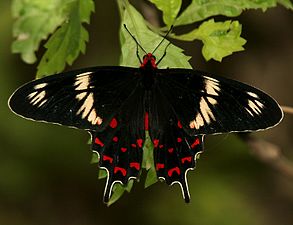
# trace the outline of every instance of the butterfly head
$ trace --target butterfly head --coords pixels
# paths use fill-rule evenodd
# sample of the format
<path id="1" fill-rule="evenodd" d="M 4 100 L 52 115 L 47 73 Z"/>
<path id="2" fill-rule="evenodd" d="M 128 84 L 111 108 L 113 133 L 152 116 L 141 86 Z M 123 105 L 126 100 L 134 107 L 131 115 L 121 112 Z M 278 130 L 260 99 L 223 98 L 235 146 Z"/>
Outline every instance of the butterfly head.
<path id="1" fill-rule="evenodd" d="M 153 69 L 157 68 L 156 59 L 156 57 L 151 53 L 146 53 L 148 54 L 144 55 L 143 60 L 140 67 L 143 68 L 153 68 Z"/>

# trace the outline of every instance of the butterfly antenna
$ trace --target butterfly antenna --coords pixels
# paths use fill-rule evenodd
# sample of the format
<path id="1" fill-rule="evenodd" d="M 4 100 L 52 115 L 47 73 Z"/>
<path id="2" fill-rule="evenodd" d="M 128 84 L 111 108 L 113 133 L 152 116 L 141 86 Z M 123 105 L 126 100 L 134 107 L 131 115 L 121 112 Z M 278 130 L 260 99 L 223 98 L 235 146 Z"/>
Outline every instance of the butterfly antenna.
<path id="1" fill-rule="evenodd" d="M 160 42 L 153 51 L 152 53 L 153 55 L 158 48 L 164 41 L 164 39 L 165 41 L 167 37 L 172 30 L 173 28 L 173 24 L 168 31 Z"/>
<path id="2" fill-rule="evenodd" d="M 124 27 L 126 30 L 136 43 L 137 45 L 137 56 L 138 54 L 138 48 L 139 46 L 141 50 L 146 54 L 147 54 L 147 53 L 144 48 L 140 45 L 134 36 L 135 35 L 132 35 L 130 31 L 128 29 L 125 23 L 124 26 Z"/>

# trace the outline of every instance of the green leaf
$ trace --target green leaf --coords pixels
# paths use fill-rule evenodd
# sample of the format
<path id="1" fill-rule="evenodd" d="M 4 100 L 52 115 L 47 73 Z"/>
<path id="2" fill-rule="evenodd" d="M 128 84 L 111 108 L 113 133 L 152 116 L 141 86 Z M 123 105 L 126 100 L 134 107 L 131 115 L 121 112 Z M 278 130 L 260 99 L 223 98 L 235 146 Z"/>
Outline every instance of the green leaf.
<path id="1" fill-rule="evenodd" d="M 153 148 L 153 144 L 149 135 L 149 133 L 150 132 L 146 131 L 145 142 L 143 148 L 143 157 L 142 168 L 149 170 L 150 168 L 154 168 Z"/>
<path id="2" fill-rule="evenodd" d="M 104 169 L 99 169 L 99 172 L 98 179 L 103 179 L 107 177 L 108 175 L 106 170 Z"/>
<path id="3" fill-rule="evenodd" d="M 98 163 L 100 159 L 99 154 L 95 152 L 92 153 L 92 158 L 90 163 L 93 164 Z"/>
<path id="4" fill-rule="evenodd" d="M 145 182 L 144 187 L 147 188 L 152 185 L 156 183 L 157 182 L 158 182 L 157 174 L 155 169 L 156 168 L 152 167 L 148 170 Z"/>
<path id="5" fill-rule="evenodd" d="M 148 0 L 151 2 L 156 5 L 158 9 L 160 9 L 163 13 L 163 20 L 165 24 L 169 27 L 173 24 L 176 17 L 179 12 L 180 9 L 182 4 L 182 0 L 168 0 L 170 1 L 162 0 Z"/>
<path id="6" fill-rule="evenodd" d="M 293 10 L 293 5 L 291 1 L 289 0 L 277 0 L 278 3 L 282 5 L 288 9 L 289 9 Z"/>
<path id="7" fill-rule="evenodd" d="M 179 36 L 175 37 L 181 40 L 190 41 L 197 39 L 202 41 L 204 45 L 202 49 L 202 54 L 206 60 L 215 59 L 213 60 L 221 61 L 223 57 L 225 57 L 235 52 L 244 50 L 243 46 L 247 41 L 240 36 L 241 32 L 241 26 L 238 21 L 234 21 L 216 22 L 212 19 L 203 23 L 202 23 L 200 27 L 186 34 Z"/>
<path id="8" fill-rule="evenodd" d="M 145 144 L 144 142 L 143 151 L 143 157 L 142 168 L 146 169 L 147 170 L 147 174 L 144 187 L 146 188 L 150 186 L 158 181 L 155 168 L 154 162 L 154 158 L 153 153 L 154 149 L 153 144 L 149 135 L 149 133 L 150 132 L 146 131 Z"/>
<path id="9" fill-rule="evenodd" d="M 292 3 L 288 0 L 192 0 L 191 4 L 187 7 L 177 19 L 174 25 L 185 25 L 204 20 L 210 17 L 218 15 L 222 15 L 226 16 L 231 17 L 239 16 L 244 10 L 249 9 L 260 9 L 264 11 L 269 8 L 274 7 L 279 3 L 286 7 L 291 9 L 293 8 Z"/>
<path id="10" fill-rule="evenodd" d="M 133 186 L 133 180 L 129 180 L 126 186 L 122 186 L 120 183 L 116 183 L 113 188 L 113 193 L 107 204 L 107 206 L 109 206 L 116 202 L 116 201 L 120 199 L 125 191 L 130 192 Z"/>
<path id="11" fill-rule="evenodd" d="M 67 6 L 69 0 L 59 1 L 61 0 L 49 0 L 45 1 L 35 0 L 12 0 L 12 16 L 16 19 L 13 26 L 13 35 L 16 39 L 12 45 L 12 53 L 20 53 L 23 60 L 27 63 L 34 63 L 36 60 L 35 51 L 37 51 L 39 47 L 41 41 L 47 38 L 49 34 L 55 31 L 57 27 L 63 23 L 67 17 L 65 10 Z"/>
<path id="12" fill-rule="evenodd" d="M 83 23 L 89 23 L 91 14 L 94 10 L 94 4 L 92 0 L 71 0 L 69 9 L 70 15 L 69 13 L 68 21 L 61 26 L 50 38 L 46 44 L 47 51 L 42 58 L 38 67 L 37 77 L 39 77 L 60 72 L 64 69 L 67 62 L 70 66 L 78 56 L 80 52 L 84 53 L 86 48 L 86 43 L 88 40 L 88 33 L 84 27 L 83 28 Z"/>
<path id="13" fill-rule="evenodd" d="M 159 35 L 150 30 L 146 25 L 144 19 L 140 13 L 136 11 L 136 9 L 130 5 L 128 5 L 127 10 L 124 11 L 122 17 L 122 21 L 120 33 L 120 38 L 122 57 L 121 55 L 120 65 L 138 67 L 140 63 L 138 58 L 136 56 L 136 50 L 137 46 L 135 42 L 131 37 L 122 24 L 126 24 L 131 33 L 135 36 L 137 40 L 147 52 L 152 52 L 157 46 L 162 39 L 162 36 Z M 170 66 L 180 68 L 192 68 L 188 61 L 190 57 L 183 54 L 183 49 L 179 48 L 172 44 L 171 43 L 167 49 L 167 54 L 159 64 L 159 68 L 166 68 Z M 158 48 L 155 53 L 158 60 L 163 56 L 165 49 L 169 42 L 170 41 L 166 40 Z M 145 53 L 139 49 L 140 58 L 142 58 Z"/>

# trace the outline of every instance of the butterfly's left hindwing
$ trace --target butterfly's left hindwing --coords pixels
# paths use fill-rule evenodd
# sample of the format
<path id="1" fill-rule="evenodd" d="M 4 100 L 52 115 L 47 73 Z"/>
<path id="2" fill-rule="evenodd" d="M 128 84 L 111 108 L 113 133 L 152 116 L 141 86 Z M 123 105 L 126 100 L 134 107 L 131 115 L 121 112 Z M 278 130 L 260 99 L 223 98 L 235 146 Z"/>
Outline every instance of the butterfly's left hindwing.
<path id="1" fill-rule="evenodd" d="M 144 104 L 143 106 L 144 93 L 141 88 L 137 87 L 125 102 L 115 116 L 111 120 L 108 127 L 104 130 L 100 132 L 91 131 L 92 137 L 92 149 L 98 153 L 100 157 L 99 166 L 107 171 L 107 180 L 104 195 L 104 202 L 108 202 L 111 196 L 112 190 L 115 183 L 126 185 L 130 179 L 137 179 L 141 170 L 143 145 L 145 140 L 144 125 Z"/>
<path id="2" fill-rule="evenodd" d="M 210 134 L 229 132 L 254 131 L 269 128 L 279 123 L 283 117 L 283 113 L 276 101 L 262 91 L 248 85 L 232 80 L 221 77 L 211 75 L 200 71 L 184 69 L 166 69 L 158 71 L 157 82 L 161 92 L 165 97 L 166 101 L 170 104 L 174 113 L 182 123 L 184 128 L 189 135 Z"/>
<path id="3" fill-rule="evenodd" d="M 115 67 L 98 67 L 75 71 L 54 75 L 33 81 L 20 87 L 12 96 L 9 101 L 10 108 L 16 113 L 24 117 L 35 120 L 55 123 L 87 130 L 99 130 L 104 129 L 121 106 L 131 94 L 138 82 L 137 69 L 133 68 Z"/>

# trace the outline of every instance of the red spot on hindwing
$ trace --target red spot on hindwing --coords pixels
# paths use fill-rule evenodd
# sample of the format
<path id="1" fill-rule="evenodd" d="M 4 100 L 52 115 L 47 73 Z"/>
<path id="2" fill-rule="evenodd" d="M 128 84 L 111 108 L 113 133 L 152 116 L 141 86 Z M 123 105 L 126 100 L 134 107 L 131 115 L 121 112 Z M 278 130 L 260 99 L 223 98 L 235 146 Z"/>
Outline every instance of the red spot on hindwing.
<path id="1" fill-rule="evenodd" d="M 190 156 L 186 157 L 185 157 L 181 159 L 182 164 L 184 164 L 187 160 L 187 162 L 191 162 L 192 161 L 192 157 Z"/>
<path id="2" fill-rule="evenodd" d="M 103 161 L 109 161 L 112 165 L 113 159 L 113 158 L 109 156 L 105 155 L 103 155 Z"/>
<path id="3" fill-rule="evenodd" d="M 118 137 L 116 136 L 114 136 L 112 140 L 115 142 L 118 142 Z"/>
<path id="4" fill-rule="evenodd" d="M 157 139 L 155 139 L 153 140 L 154 148 L 157 148 L 159 143 L 159 140 Z"/>
<path id="5" fill-rule="evenodd" d="M 115 119 L 117 118 L 113 118 L 110 123 L 109 126 L 112 128 L 116 128 L 118 124 L 117 120 Z"/>
<path id="6" fill-rule="evenodd" d="M 100 139 L 96 137 L 95 140 L 95 144 L 100 145 L 102 148 L 104 145 L 104 144 Z"/>
<path id="7" fill-rule="evenodd" d="M 191 143 L 191 148 L 195 148 L 196 146 L 200 144 L 199 138 L 196 138 L 194 142 L 193 143 L 192 145 Z"/>
<path id="8" fill-rule="evenodd" d="M 162 169 L 165 168 L 165 164 L 161 163 L 157 163 L 156 166 L 156 170 Z"/>
<path id="9" fill-rule="evenodd" d="M 137 162 L 131 162 L 130 164 L 130 168 L 135 168 L 137 170 L 141 169 L 140 168 L 140 164 Z"/>
<path id="10" fill-rule="evenodd" d="M 174 149 L 175 148 L 169 148 L 168 151 L 169 153 L 173 153 Z"/>
<path id="11" fill-rule="evenodd" d="M 143 140 L 141 139 L 137 139 L 137 141 L 136 141 L 139 147 L 142 148 L 143 144 Z"/>
<path id="12" fill-rule="evenodd" d="M 120 171 L 124 177 L 125 176 L 126 176 L 127 171 L 126 170 L 126 169 L 119 167 L 114 167 L 114 174 L 115 174 Z"/>
<path id="13" fill-rule="evenodd" d="M 183 127 L 180 121 L 178 120 L 177 126 L 181 129 Z"/>
<path id="14" fill-rule="evenodd" d="M 173 168 L 168 170 L 168 176 L 171 177 L 175 171 L 178 175 L 180 175 L 180 171 L 179 167 L 175 167 Z"/>
<path id="15" fill-rule="evenodd" d="M 137 145 L 133 143 L 132 145 L 131 143 L 131 147 L 136 148 L 137 146 Z"/>
<path id="16" fill-rule="evenodd" d="M 181 143 L 182 142 L 182 138 L 178 137 L 177 140 L 178 143 Z"/>
<path id="17" fill-rule="evenodd" d="M 147 132 L 149 129 L 149 116 L 148 112 L 145 112 L 144 123 L 144 127 Z"/>
<path id="18" fill-rule="evenodd" d="M 121 147 L 121 151 L 124 152 L 128 151 L 127 150 L 127 148 Z"/>

